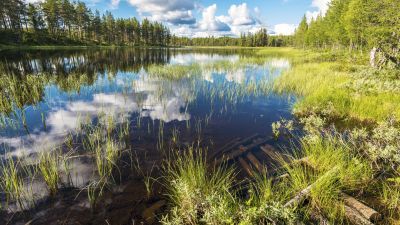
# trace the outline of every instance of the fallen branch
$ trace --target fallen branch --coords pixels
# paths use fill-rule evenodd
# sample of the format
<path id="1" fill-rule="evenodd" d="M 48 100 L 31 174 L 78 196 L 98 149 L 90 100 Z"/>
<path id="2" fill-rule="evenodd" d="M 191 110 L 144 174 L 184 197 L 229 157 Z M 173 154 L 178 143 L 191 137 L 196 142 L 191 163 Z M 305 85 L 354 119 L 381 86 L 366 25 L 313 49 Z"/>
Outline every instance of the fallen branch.
<path id="1" fill-rule="evenodd" d="M 335 167 L 320 177 L 313 183 L 301 191 L 293 198 L 287 202 L 284 206 L 285 207 L 291 208 L 299 205 L 307 198 L 308 198 L 310 194 L 312 189 L 316 186 L 316 184 L 328 177 L 334 175 L 338 172 L 339 168 L 337 165 L 336 167 Z"/>
<path id="2" fill-rule="evenodd" d="M 358 200 L 353 197 L 342 192 L 341 191 L 341 195 L 344 202 L 346 206 L 348 206 L 356 210 L 363 216 L 369 220 L 375 222 L 380 220 L 381 219 L 381 215 L 375 210 L 364 204 Z M 316 170 L 315 166 L 311 164 L 308 157 L 304 157 L 296 161 L 296 162 L 301 163 L 315 170 Z"/>

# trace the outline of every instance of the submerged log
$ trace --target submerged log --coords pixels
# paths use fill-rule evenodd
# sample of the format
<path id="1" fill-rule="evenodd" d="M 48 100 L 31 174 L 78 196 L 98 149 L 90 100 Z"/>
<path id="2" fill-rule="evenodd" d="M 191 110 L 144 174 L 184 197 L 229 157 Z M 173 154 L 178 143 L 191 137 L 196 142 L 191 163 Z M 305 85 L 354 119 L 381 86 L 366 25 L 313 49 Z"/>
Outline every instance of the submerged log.
<path id="1" fill-rule="evenodd" d="M 252 149 L 258 146 L 263 144 L 269 140 L 269 139 L 264 138 L 264 139 L 259 140 L 250 144 L 250 145 L 245 146 L 241 146 L 237 149 L 225 155 L 219 159 L 214 162 L 217 164 L 218 164 L 224 161 L 228 161 L 238 157 Z"/>
<path id="2" fill-rule="evenodd" d="M 252 163 L 252 164 L 258 171 L 258 172 L 262 173 L 265 172 L 264 167 L 260 161 L 250 152 L 248 152 L 247 155 L 248 160 Z"/>
<path id="3" fill-rule="evenodd" d="M 290 162 L 290 161 L 289 157 L 288 157 L 277 150 L 274 146 L 267 144 L 264 145 L 259 148 L 270 158 L 276 160 L 276 158 L 280 158 L 286 162 Z"/>
<path id="4" fill-rule="evenodd" d="M 346 205 L 356 210 L 362 215 L 369 220 L 373 222 L 379 221 L 381 218 L 381 217 L 380 213 L 369 207 L 364 204 L 351 196 L 348 195 L 344 193 L 341 193 L 343 200 L 345 204 Z"/>
<path id="5" fill-rule="evenodd" d="M 213 159 L 219 155 L 223 154 L 230 151 L 235 148 L 237 148 L 242 145 L 246 145 L 244 144 L 246 143 L 259 136 L 261 136 L 257 133 L 243 139 L 239 138 L 236 138 L 232 140 L 219 149 L 214 152 L 214 153 L 208 158 Z"/>
<path id="6" fill-rule="evenodd" d="M 223 146 L 217 150 L 213 152 L 214 153 L 210 156 L 208 157 L 211 159 L 215 158 L 215 157 L 233 147 L 237 146 L 240 140 L 241 140 L 240 138 L 236 138 L 232 140 L 227 143 Z"/>
<path id="7" fill-rule="evenodd" d="M 345 214 L 347 218 L 352 224 L 357 225 L 373 225 L 373 223 L 368 220 L 368 219 L 363 216 L 356 210 L 346 205 L 344 206 L 345 210 Z"/>
<path id="8" fill-rule="evenodd" d="M 164 200 L 159 200 L 153 204 L 148 208 L 143 211 L 142 216 L 146 221 L 149 224 L 151 224 L 155 222 L 156 214 L 157 211 L 166 204 L 166 201 Z"/>
<path id="9" fill-rule="evenodd" d="M 252 177 L 253 175 L 252 169 L 251 168 L 249 164 L 241 157 L 238 158 L 240 164 L 241 164 L 242 167 L 248 175 Z"/>

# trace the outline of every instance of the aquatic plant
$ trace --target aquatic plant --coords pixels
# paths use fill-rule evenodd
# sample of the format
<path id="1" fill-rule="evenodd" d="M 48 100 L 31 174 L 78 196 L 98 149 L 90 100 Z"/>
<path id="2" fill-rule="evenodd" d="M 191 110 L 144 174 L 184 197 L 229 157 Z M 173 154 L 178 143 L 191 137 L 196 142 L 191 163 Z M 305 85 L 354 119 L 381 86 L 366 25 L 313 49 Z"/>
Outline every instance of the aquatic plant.
<path id="1" fill-rule="evenodd" d="M 194 64 L 184 65 L 167 65 L 163 66 L 157 65 L 152 65 L 147 68 L 147 71 L 150 76 L 159 77 L 165 79 L 170 79 L 172 80 L 177 79 L 181 79 L 185 77 L 189 77 L 198 75 L 200 72 L 200 68 L 198 64 L 192 63 Z"/>
<path id="2" fill-rule="evenodd" d="M 0 187 L 5 193 L 7 198 L 6 203 L 8 203 L 11 201 L 16 201 L 21 209 L 25 208 L 25 185 L 24 180 L 20 173 L 19 174 L 18 167 L 21 161 L 17 160 L 16 163 L 13 158 L 9 158 L 5 161 L 2 161 L 1 172 Z"/>
<path id="3" fill-rule="evenodd" d="M 59 189 L 60 177 L 59 168 L 61 163 L 60 161 L 59 154 L 57 150 L 52 150 L 54 151 L 42 151 L 40 154 L 38 165 L 38 170 L 46 184 L 51 196 L 53 196 L 54 197 L 57 193 Z"/>

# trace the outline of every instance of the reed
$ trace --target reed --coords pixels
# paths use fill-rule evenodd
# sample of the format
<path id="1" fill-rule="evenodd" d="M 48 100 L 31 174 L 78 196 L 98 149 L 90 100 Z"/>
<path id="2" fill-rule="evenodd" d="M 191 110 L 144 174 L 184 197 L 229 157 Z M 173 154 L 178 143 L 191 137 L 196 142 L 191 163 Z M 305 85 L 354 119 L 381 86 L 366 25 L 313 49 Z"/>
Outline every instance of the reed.
<path id="1" fill-rule="evenodd" d="M 60 181 L 60 174 L 59 170 L 61 163 L 59 156 L 60 153 L 56 150 L 52 151 L 42 151 L 40 154 L 38 165 L 38 170 L 46 184 L 50 194 L 53 197 L 58 193 Z"/>
<path id="2" fill-rule="evenodd" d="M 25 189 L 26 191 L 24 180 L 20 173 L 19 174 L 18 168 L 21 162 L 18 160 L 15 162 L 13 158 L 9 158 L 4 161 L 2 161 L 0 187 L 5 192 L 6 196 L 6 204 L 7 204 L 15 200 L 20 208 L 21 209 L 25 209 Z"/>

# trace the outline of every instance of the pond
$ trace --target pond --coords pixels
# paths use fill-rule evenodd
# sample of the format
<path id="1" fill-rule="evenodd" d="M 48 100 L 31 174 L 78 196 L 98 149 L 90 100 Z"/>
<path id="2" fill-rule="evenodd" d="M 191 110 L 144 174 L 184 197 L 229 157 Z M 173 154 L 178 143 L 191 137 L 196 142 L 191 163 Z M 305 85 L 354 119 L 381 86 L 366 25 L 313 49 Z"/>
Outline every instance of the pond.
<path id="1" fill-rule="evenodd" d="M 23 180 L 13 188 L 1 187 L 1 209 L 5 215 L 24 210 L 35 210 L 35 215 L 54 204 L 55 200 L 49 201 L 49 195 L 63 198 L 51 188 L 51 180 L 42 175 L 47 170 L 51 175 L 53 163 L 60 170 L 55 187 L 62 190 L 63 196 L 68 196 L 68 189 L 75 196 L 83 190 L 89 192 L 74 200 L 90 201 L 90 187 L 109 173 L 114 175 L 112 180 L 116 187 L 129 183 L 137 185 L 138 180 L 131 174 L 133 169 L 142 177 L 141 181 L 159 167 L 167 149 L 180 149 L 190 146 L 197 146 L 211 153 L 234 138 L 242 138 L 257 134 L 271 138 L 271 144 L 278 146 L 281 140 L 273 140 L 271 124 L 283 118 L 290 119 L 294 97 L 275 94 L 272 90 L 272 81 L 290 66 L 290 61 L 280 56 L 257 56 L 253 50 L 189 49 L 104 48 L 106 49 L 14 51 L 0 51 L 0 98 L 0 155 L 3 167 L 3 181 L 12 177 Z M 118 172 L 110 172 L 108 164 L 118 164 Z M 106 149 L 119 149 L 122 153 L 114 155 Z M 74 204 L 72 200 L 63 203 L 61 209 Z M 48 152 L 57 152 L 57 156 L 52 158 Z M 90 208 L 87 204 L 79 203 L 81 208 Z M 18 168 L 18 172 L 12 173 L 10 167 Z M 99 150 L 104 158 L 96 158 Z M 19 189 L 19 194 L 7 193 Z M 121 162 L 115 158 L 127 159 Z"/>

